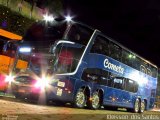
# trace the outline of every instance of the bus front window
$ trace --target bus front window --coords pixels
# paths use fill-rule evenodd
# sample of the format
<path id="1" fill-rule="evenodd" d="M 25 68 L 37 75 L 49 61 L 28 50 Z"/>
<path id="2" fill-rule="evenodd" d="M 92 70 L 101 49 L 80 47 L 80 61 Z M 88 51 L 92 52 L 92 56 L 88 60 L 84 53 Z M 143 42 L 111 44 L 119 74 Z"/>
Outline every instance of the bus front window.
<path id="1" fill-rule="evenodd" d="M 90 39 L 93 32 L 93 30 L 85 26 L 78 24 L 73 24 L 66 35 L 67 36 L 65 36 L 68 41 L 70 41 L 81 44 L 86 46 L 88 43 Z"/>
<path id="2" fill-rule="evenodd" d="M 63 44 L 59 44 L 56 48 L 53 54 L 53 56 L 51 60 L 49 62 L 50 70 L 57 74 L 68 73 L 74 72 L 77 67 L 78 64 L 83 52 L 85 47 L 81 45 L 78 47 L 74 47 L 74 45 L 65 44 L 61 43 Z"/>

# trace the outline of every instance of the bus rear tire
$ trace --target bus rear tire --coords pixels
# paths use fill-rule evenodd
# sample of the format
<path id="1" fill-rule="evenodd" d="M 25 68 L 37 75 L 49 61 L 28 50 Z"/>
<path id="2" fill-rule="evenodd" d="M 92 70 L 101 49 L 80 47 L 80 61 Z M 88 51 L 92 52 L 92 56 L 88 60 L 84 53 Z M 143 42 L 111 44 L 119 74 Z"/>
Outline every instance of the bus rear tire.
<path id="1" fill-rule="evenodd" d="M 101 104 L 101 99 L 100 95 L 97 91 L 95 92 L 94 92 L 92 96 L 92 100 L 90 101 L 89 102 L 89 108 L 94 109 L 95 110 L 100 108 Z"/>
<path id="2" fill-rule="evenodd" d="M 145 111 L 145 107 L 146 107 L 145 101 L 141 101 L 140 106 L 139 113 L 143 113 Z"/>
<path id="3" fill-rule="evenodd" d="M 80 108 L 84 108 L 85 104 L 86 106 L 86 101 L 87 97 L 85 93 L 85 90 L 81 88 L 77 91 L 77 92 L 74 99 L 74 104 L 73 102 L 74 106 L 75 107 Z"/>

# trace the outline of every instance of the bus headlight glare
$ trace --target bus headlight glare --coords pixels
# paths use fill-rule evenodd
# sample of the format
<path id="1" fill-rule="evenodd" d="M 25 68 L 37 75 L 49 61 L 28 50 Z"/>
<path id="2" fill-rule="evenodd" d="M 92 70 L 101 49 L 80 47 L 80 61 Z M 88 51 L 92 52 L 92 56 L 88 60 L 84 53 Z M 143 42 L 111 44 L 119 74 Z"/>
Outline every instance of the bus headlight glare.
<path id="1" fill-rule="evenodd" d="M 49 84 L 47 79 L 39 79 L 35 84 L 36 89 L 37 88 L 41 88 L 42 89 L 48 86 Z"/>
<path id="2" fill-rule="evenodd" d="M 8 76 L 6 76 L 5 81 L 5 82 L 9 82 L 9 83 L 13 81 L 14 79 L 14 77 L 10 75 Z"/>

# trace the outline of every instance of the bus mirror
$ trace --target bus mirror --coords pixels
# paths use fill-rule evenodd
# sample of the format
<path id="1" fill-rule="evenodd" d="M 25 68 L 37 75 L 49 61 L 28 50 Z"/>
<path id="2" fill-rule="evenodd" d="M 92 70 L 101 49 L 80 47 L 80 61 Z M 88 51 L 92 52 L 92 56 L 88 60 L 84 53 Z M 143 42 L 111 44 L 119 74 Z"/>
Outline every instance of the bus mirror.
<path id="1" fill-rule="evenodd" d="M 49 52 L 52 53 L 54 53 L 55 47 L 54 45 L 51 45 Z"/>

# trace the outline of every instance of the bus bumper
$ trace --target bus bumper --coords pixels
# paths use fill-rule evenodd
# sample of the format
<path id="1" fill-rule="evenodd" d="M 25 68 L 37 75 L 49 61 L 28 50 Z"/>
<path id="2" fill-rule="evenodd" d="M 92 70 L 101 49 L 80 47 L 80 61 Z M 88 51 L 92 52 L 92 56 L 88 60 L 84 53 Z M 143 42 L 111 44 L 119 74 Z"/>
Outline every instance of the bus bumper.
<path id="1" fill-rule="evenodd" d="M 46 96 L 47 100 L 55 101 L 59 101 L 66 102 L 72 101 L 72 92 L 71 91 L 64 88 L 58 87 L 53 87 L 52 85 L 52 89 L 47 89 L 46 92 Z"/>

